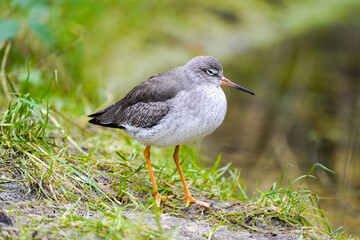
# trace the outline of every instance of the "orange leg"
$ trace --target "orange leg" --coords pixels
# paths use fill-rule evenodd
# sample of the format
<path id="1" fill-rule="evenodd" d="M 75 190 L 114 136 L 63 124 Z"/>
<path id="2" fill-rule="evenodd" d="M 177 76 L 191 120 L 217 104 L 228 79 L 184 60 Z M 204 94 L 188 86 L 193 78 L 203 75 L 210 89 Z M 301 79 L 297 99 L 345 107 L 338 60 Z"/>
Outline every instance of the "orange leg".
<path id="1" fill-rule="evenodd" d="M 160 203 L 161 201 L 165 201 L 167 198 L 170 199 L 173 197 L 172 195 L 167 197 L 159 194 L 158 191 L 157 185 L 155 179 L 152 169 L 151 163 L 150 160 L 150 147 L 152 146 L 146 146 L 145 150 L 144 151 L 144 155 L 147 165 L 152 183 L 155 194 L 154 194 L 157 206 L 160 207 Z"/>
<path id="2" fill-rule="evenodd" d="M 201 201 L 197 200 L 192 197 L 190 192 L 185 181 L 185 179 L 182 171 L 180 166 L 178 153 L 179 151 L 179 146 L 178 144 L 175 148 L 174 155 L 173 154 L 174 160 L 174 161 L 178 169 L 184 188 L 185 192 L 185 197 L 184 195 L 183 200 L 186 199 L 186 207 L 192 202 L 210 209 L 210 205 L 208 203 Z"/>

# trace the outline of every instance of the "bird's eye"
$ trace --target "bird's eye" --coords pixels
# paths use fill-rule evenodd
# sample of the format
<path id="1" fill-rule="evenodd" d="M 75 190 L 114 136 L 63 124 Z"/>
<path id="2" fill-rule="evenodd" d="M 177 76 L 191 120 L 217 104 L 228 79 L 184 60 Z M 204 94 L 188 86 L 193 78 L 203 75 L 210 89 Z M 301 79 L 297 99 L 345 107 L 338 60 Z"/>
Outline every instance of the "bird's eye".
<path id="1" fill-rule="evenodd" d="M 217 71 L 214 69 L 207 69 L 206 72 L 208 75 L 213 76 L 217 74 Z"/>

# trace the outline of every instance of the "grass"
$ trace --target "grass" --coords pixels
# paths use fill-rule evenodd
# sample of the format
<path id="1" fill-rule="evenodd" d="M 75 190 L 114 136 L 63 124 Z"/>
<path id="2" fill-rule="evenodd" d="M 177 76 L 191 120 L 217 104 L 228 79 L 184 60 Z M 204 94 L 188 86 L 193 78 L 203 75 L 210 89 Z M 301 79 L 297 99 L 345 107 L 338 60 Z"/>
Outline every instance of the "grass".
<path id="1" fill-rule="evenodd" d="M 15 97 L 11 100 L 6 111 L 0 114 L 0 149 L 1 153 L 0 164 L 1 186 L 0 191 L 6 192 L 9 184 L 20 184 L 31 201 L 27 203 L 11 203 L 7 212 L 16 215 L 19 220 L 17 229 L 11 228 L 2 232 L 2 238 L 27 239 L 33 237 L 39 238 L 45 236 L 55 238 L 105 238 L 120 239 L 137 237 L 135 239 L 168 239 L 176 233 L 178 229 L 163 230 L 159 221 L 161 213 L 187 218 L 183 200 L 179 200 L 184 192 L 175 165 L 171 162 L 172 149 L 153 149 L 152 160 L 159 188 L 162 194 L 175 195 L 176 199 L 158 209 L 151 194 L 151 184 L 142 155 L 142 146 L 121 133 L 116 138 L 110 131 L 99 128 L 82 127 L 72 124 L 71 132 L 79 133 L 74 140 L 58 122 L 65 122 L 59 114 L 52 112 L 49 104 L 43 104 L 42 99 L 34 99 L 27 94 Z M 271 231 L 275 231 L 274 222 L 283 226 L 301 229 L 299 237 L 321 238 L 325 236 L 346 240 L 346 233 L 331 228 L 325 212 L 320 208 L 318 196 L 302 186 L 303 182 L 310 177 L 316 165 L 306 174 L 288 183 L 288 187 L 282 187 L 284 179 L 282 174 L 278 183 L 274 183 L 270 190 L 265 192 L 260 191 L 260 196 L 253 199 L 248 198 L 242 185 L 238 169 L 232 168 L 229 164 L 220 168 L 221 154 L 212 167 L 207 169 L 197 166 L 195 158 L 198 154 L 195 149 L 185 146 L 180 153 L 182 169 L 193 194 L 202 198 L 213 199 L 217 201 L 232 199 L 235 205 L 242 205 L 241 211 L 229 211 L 224 208 L 215 207 L 210 210 L 199 210 L 192 218 L 206 220 L 215 225 L 208 235 L 209 239 L 220 225 L 224 225 L 237 230 L 246 230 L 265 234 Z M 32 217 L 26 212 L 32 209 L 36 212 L 40 208 L 56 209 L 58 213 L 42 214 Z M 126 212 L 140 212 L 141 217 L 136 220 L 126 217 Z M 146 214 L 150 214 L 156 223 L 157 227 L 147 224 Z M 318 163 L 317 166 L 330 171 Z"/>

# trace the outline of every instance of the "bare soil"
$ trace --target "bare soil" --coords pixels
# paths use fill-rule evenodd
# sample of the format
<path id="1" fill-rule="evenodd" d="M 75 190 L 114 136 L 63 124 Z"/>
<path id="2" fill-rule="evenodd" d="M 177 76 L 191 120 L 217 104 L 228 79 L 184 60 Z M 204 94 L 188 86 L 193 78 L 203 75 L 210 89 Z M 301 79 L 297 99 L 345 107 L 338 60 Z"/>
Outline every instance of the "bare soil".
<path id="1" fill-rule="evenodd" d="M 35 194 L 27 190 L 28 188 L 18 182 L 2 182 L 2 188 L 0 192 L 0 226 L 3 238 L 14 234 L 19 235 L 19 225 L 25 225 L 30 226 L 35 223 L 31 220 L 36 219 L 40 220 L 42 227 L 50 229 L 54 227 L 55 219 L 61 217 L 66 209 L 71 208 L 72 204 L 50 204 L 44 199 L 36 199 Z M 187 208 L 182 209 L 174 213 L 170 208 L 160 215 L 160 225 L 163 230 L 175 231 L 173 239 L 207 239 L 212 230 L 219 222 L 214 219 L 215 213 L 230 214 L 242 211 L 246 208 L 246 204 L 226 201 L 218 202 L 206 199 L 201 199 L 211 203 L 211 209 L 206 209 L 194 204 Z M 290 226 L 284 222 L 278 219 L 267 219 L 267 223 L 256 220 L 256 216 L 250 216 L 240 224 L 235 221 L 216 227 L 213 233 L 211 239 L 298 239 L 301 233 L 301 228 Z M 154 216 L 156 215 L 135 211 L 123 211 L 121 214 L 134 221 L 140 221 L 155 229 L 159 229 L 159 225 Z M 94 210 L 87 211 L 81 208 L 75 213 L 82 217 L 95 218 L 99 217 L 99 213 Z M 32 239 L 38 239 L 36 229 L 32 235 Z M 51 234 L 46 238 L 51 239 Z"/>

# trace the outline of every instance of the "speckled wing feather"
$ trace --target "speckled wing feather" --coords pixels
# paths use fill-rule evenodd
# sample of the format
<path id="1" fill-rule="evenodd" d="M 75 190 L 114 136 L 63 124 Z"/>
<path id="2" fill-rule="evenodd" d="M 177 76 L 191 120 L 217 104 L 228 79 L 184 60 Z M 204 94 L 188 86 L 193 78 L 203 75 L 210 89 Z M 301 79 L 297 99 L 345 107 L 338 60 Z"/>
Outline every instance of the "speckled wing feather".
<path id="1" fill-rule="evenodd" d="M 137 86 L 126 95 L 123 99 L 100 111 L 88 116 L 93 118 L 88 122 L 98 125 L 116 128 L 126 128 L 126 126 L 131 126 L 135 127 L 148 128 L 158 124 L 163 117 L 165 117 L 170 110 L 168 100 L 176 96 L 176 95 L 181 89 L 179 78 L 179 72 L 176 68 L 172 70 L 156 75 L 150 78 Z"/>

